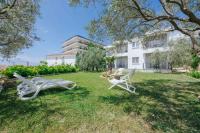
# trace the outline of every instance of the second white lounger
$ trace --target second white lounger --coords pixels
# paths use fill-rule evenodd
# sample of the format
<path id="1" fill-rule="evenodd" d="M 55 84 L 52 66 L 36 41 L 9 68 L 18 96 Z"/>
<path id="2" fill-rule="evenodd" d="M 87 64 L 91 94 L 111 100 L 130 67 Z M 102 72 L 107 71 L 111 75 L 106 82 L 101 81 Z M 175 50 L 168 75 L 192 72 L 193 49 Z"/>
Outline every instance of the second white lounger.
<path id="1" fill-rule="evenodd" d="M 135 72 L 135 70 L 127 70 L 126 74 L 125 75 L 120 77 L 120 79 L 117 79 L 113 77 L 112 79 L 109 79 L 109 82 L 113 85 L 108 89 L 111 89 L 116 86 L 117 86 L 131 93 L 135 93 L 136 88 L 135 87 L 131 85 L 131 80 Z M 130 89 L 132 88 L 133 90 Z"/>

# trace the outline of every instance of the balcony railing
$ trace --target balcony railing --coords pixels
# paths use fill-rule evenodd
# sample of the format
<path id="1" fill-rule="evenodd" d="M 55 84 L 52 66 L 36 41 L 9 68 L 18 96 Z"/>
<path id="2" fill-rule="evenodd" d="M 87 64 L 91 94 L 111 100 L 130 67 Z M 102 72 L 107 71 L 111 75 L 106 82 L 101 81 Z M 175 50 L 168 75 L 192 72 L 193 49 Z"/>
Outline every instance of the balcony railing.
<path id="1" fill-rule="evenodd" d="M 142 46 L 145 48 L 151 48 L 162 47 L 166 45 L 165 41 L 166 42 L 168 41 L 164 40 L 156 40 L 154 41 L 147 42 Z"/>
<path id="2" fill-rule="evenodd" d="M 124 50 L 117 50 L 116 53 L 127 53 L 128 51 L 128 49 Z"/>

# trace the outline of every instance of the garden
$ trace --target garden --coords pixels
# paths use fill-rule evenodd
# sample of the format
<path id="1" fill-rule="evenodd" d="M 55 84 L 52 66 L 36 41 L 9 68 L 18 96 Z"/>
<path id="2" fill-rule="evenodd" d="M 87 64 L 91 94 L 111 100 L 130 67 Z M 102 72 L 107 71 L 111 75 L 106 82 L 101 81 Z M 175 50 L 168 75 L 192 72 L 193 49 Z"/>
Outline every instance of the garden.
<path id="1" fill-rule="evenodd" d="M 60 78 L 73 81 L 78 84 L 76 88 L 72 90 L 68 90 L 57 88 L 41 91 L 36 99 L 28 101 L 23 101 L 19 100 L 16 94 L 16 88 L 10 88 L 3 90 L 0 94 L 0 132 L 194 132 L 199 132 L 200 128 L 200 105 L 196 95 L 200 93 L 199 87 L 200 83 L 187 75 L 179 74 L 144 73 L 138 72 L 135 74 L 132 80 L 135 86 L 137 87 L 136 94 L 131 94 L 117 87 L 110 90 L 107 89 L 110 85 L 107 80 L 100 77 L 101 73 L 91 72 L 77 72 L 75 73 L 59 74 L 52 76 L 44 76 L 48 79 L 55 79 Z"/>
<path id="2" fill-rule="evenodd" d="M 49 65 L 43 61 L 37 66 L 25 66 L 19 65 L 7 67 L 5 70 L 1 71 L 2 75 L 6 76 L 8 80 L 15 81 L 12 85 L 5 86 L 0 95 L 0 132 L 111 132 L 193 132 L 200 132 L 200 100 L 198 99 L 200 92 L 199 87 L 200 83 L 198 79 L 199 72 L 195 70 L 199 62 L 199 58 L 191 60 L 196 64 L 194 70 L 187 73 L 152 73 L 136 72 L 130 80 L 133 85 L 137 88 L 135 93 L 130 93 L 122 88 L 118 87 L 114 87 L 111 89 L 107 89 L 112 85 L 108 81 L 109 76 L 116 72 L 112 68 L 115 57 L 105 57 L 105 50 L 100 47 L 98 49 L 92 45 L 85 51 L 77 54 L 76 66 L 66 65 L 47 66 Z M 20 88 L 16 89 L 20 82 L 14 78 L 15 72 L 20 75 L 29 79 L 39 76 L 49 81 L 58 81 L 58 79 L 73 81 L 77 86 L 72 89 L 64 89 L 62 85 L 45 90 L 41 90 L 32 100 L 23 101 L 23 98 L 18 97 Z M 156 50 L 155 62 L 160 62 L 160 53 Z M 28 87 L 23 85 L 22 91 Z M 38 84 L 43 80 L 39 77 Z M 108 71 L 105 72 L 107 65 Z M 32 84 L 36 81 L 31 80 Z M 155 65 L 159 68 L 159 64 Z M 29 85 L 28 90 L 31 89 Z M 26 82 L 25 80 L 22 84 Z"/>
<path id="3" fill-rule="evenodd" d="M 113 0 L 109 1 L 85 0 L 69 0 L 65 4 L 60 1 L 43 2 L 39 0 L 0 0 L 0 58 L 2 61 L 7 60 L 9 64 L 6 69 L 0 71 L 0 132 L 5 133 L 33 132 L 38 133 L 45 132 L 49 133 L 62 132 L 73 132 L 77 133 L 82 132 L 91 133 L 95 132 L 144 133 L 158 133 L 162 132 L 175 133 L 200 133 L 200 73 L 199 69 L 200 65 L 200 43 L 199 39 L 200 19 L 199 9 L 200 1 L 179 0 L 162 0 L 158 1 L 150 0 L 145 0 L 141 1 L 137 0 Z M 38 66 L 33 66 L 29 61 L 37 59 L 37 63 L 43 56 L 51 51 L 57 51 L 58 45 L 54 47 L 64 36 L 73 34 L 75 32 L 84 34 L 83 27 L 87 30 L 89 36 L 96 41 L 112 44 L 115 48 L 122 44 L 132 46 L 124 50 L 116 49 L 108 55 L 107 49 L 102 45 L 96 45 L 94 41 L 88 42 L 86 48 L 78 45 L 84 42 L 79 41 L 73 49 L 65 42 L 66 46 L 61 48 L 70 50 L 74 55 L 69 58 L 76 56 L 76 60 L 75 65 L 66 64 L 64 55 L 68 55 L 68 53 L 63 51 L 63 54 L 57 54 L 62 60 L 62 64 L 59 64 L 57 56 L 54 66 L 49 66 L 46 61 L 41 61 Z M 113 70 L 116 54 L 120 53 L 122 57 L 127 53 L 129 48 L 133 49 L 142 48 L 149 57 L 150 69 L 156 73 L 140 72 L 132 69 L 124 70 L 130 73 L 123 75 L 113 75 L 116 71 Z M 27 66 L 12 64 L 21 64 L 12 62 L 12 58 L 19 60 L 20 54 L 25 55 L 24 58 Z M 37 48 L 33 48 L 31 52 L 22 50 L 41 43 Z M 167 70 L 171 70 L 171 73 L 161 73 L 163 63 Z M 127 86 L 124 88 L 116 85 L 114 82 L 123 82 Z M 139 57 L 135 57 L 139 61 L 134 61 L 131 55 L 132 64 L 140 64 Z M 77 15 L 72 12 L 69 7 L 77 7 L 76 11 Z M 89 8 L 87 12 L 83 11 L 83 7 Z M 130 90 L 131 86 L 137 89 Z M 32 97 L 26 98 L 32 94 L 35 94 Z M 184 72 L 178 72 L 182 68 Z M 39 16 L 43 13 L 44 17 Z M 112 77 L 113 84 L 110 82 Z M 44 18 L 42 21 L 38 18 Z M 130 68 L 138 68 L 134 66 Z M 96 12 L 94 7 L 97 7 Z M 65 16 L 66 11 L 68 16 Z M 84 25 L 88 22 L 87 26 Z"/>

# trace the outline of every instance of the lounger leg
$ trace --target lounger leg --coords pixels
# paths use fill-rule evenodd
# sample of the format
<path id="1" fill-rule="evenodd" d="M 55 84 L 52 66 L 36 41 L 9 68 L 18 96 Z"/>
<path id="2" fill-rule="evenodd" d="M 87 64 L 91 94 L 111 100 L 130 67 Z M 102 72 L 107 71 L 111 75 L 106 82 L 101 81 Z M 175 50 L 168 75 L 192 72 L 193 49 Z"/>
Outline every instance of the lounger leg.
<path id="1" fill-rule="evenodd" d="M 117 86 L 131 93 L 135 93 L 134 92 L 126 87 L 125 87 L 127 85 L 126 84 L 120 85 L 119 83 Z M 125 85 L 124 87 L 123 85 L 124 85 Z"/>
<path id="2" fill-rule="evenodd" d="M 128 83 L 126 81 L 126 86 L 129 91 L 130 89 Z"/>
<path id="3" fill-rule="evenodd" d="M 137 88 L 131 85 L 128 86 L 134 89 L 133 91 L 135 94 L 136 89 Z"/>
<path id="4" fill-rule="evenodd" d="M 115 84 L 113 85 L 109 88 L 107 89 L 111 89 L 115 86 L 117 85 Z"/>
<path id="5" fill-rule="evenodd" d="M 74 89 L 77 85 L 75 82 L 72 87 L 68 87 L 61 85 L 58 84 L 59 86 L 69 90 Z"/>
<path id="6" fill-rule="evenodd" d="M 134 87 L 130 85 L 126 82 L 127 90 L 132 93 L 135 93 L 135 87 Z M 134 90 L 133 91 L 129 88 L 134 88 Z"/>
<path id="7" fill-rule="evenodd" d="M 41 86 L 40 88 L 38 88 L 34 94 L 32 95 L 34 96 L 28 97 L 24 97 L 20 95 L 21 96 L 19 96 L 21 100 L 30 100 L 36 98 L 36 97 L 40 91 L 41 90 Z"/>

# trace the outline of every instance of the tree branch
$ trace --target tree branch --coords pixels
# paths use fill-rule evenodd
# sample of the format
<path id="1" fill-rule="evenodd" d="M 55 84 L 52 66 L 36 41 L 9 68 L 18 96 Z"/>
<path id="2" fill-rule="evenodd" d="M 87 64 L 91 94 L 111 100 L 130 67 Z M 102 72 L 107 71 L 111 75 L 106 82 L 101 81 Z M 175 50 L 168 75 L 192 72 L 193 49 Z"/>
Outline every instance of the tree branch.
<path id="1" fill-rule="evenodd" d="M 136 0 L 132 0 L 133 4 L 134 3 L 136 7 L 136 9 L 145 20 L 148 21 L 161 20 L 159 21 L 164 20 L 166 20 L 171 19 L 180 21 L 185 22 L 189 22 L 189 20 L 187 19 L 183 19 L 172 15 L 172 14 L 168 16 L 169 15 L 166 15 L 154 16 L 146 13 L 142 11 L 142 9 L 139 4 Z M 163 6 L 164 6 L 162 3 L 160 4 Z"/>
<path id="2" fill-rule="evenodd" d="M 164 2 L 162 1 L 164 0 L 159 0 L 161 5 L 163 9 L 166 13 L 167 14 L 170 16 L 173 16 L 173 14 L 168 11 Z"/>
<path id="3" fill-rule="evenodd" d="M 188 16 L 188 17 L 190 21 L 195 23 L 199 25 L 200 27 L 200 18 L 197 17 L 197 15 L 196 17 L 194 13 L 187 8 L 186 3 L 182 2 L 184 4 L 178 3 L 180 2 L 170 0 L 166 0 L 167 3 L 170 3 L 178 5 L 181 11 L 187 16 Z"/>
<path id="4" fill-rule="evenodd" d="M 5 7 L 1 9 L 0 10 L 0 14 L 4 14 L 8 12 L 8 10 L 13 8 L 15 5 L 17 1 L 18 0 L 13 0 L 12 4 L 9 4 Z"/>

